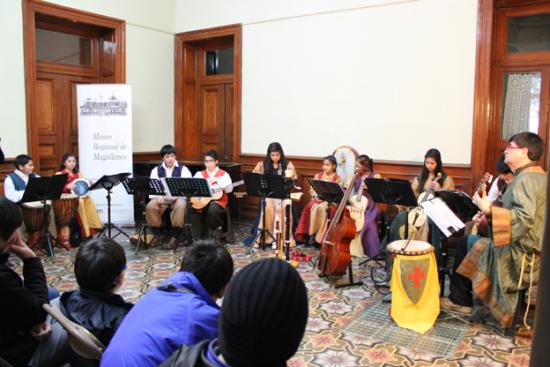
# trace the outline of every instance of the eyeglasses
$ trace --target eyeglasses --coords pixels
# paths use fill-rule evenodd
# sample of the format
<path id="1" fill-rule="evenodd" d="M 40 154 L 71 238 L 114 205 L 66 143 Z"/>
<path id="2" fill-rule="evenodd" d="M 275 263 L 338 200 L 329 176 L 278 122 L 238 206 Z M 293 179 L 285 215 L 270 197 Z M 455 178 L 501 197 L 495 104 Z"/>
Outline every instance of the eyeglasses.
<path id="1" fill-rule="evenodd" d="M 522 147 L 515 146 L 509 145 L 504 149 L 507 150 L 522 149 L 524 148 Z"/>

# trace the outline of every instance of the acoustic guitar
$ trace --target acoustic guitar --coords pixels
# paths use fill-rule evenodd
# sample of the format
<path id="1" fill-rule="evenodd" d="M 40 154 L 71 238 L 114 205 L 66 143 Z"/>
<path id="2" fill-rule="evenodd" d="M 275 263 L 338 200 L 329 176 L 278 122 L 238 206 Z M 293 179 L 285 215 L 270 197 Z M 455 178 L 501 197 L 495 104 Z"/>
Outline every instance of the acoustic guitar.
<path id="1" fill-rule="evenodd" d="M 351 196 L 349 200 L 350 205 L 348 208 L 350 213 L 350 217 L 354 220 L 357 232 L 361 231 L 364 225 L 365 212 L 368 205 L 368 199 L 363 196 L 363 192 L 365 185 L 362 183 L 357 193 Z"/>
<path id="2" fill-rule="evenodd" d="M 198 210 L 202 209 L 208 205 L 211 201 L 215 201 L 220 200 L 223 196 L 225 189 L 221 188 L 214 189 L 211 197 L 192 197 L 190 200 L 193 208 Z M 232 188 L 240 186 L 244 184 L 244 180 L 241 180 L 231 184 L 228 188 L 230 187 Z"/>

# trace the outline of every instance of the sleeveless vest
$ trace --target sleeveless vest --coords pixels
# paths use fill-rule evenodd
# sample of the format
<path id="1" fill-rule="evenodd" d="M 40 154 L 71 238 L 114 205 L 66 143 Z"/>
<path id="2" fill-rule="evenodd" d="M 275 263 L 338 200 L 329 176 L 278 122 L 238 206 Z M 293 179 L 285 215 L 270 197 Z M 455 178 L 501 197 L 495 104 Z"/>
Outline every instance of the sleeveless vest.
<path id="1" fill-rule="evenodd" d="M 162 164 L 159 164 L 157 167 L 157 171 L 159 178 L 165 178 L 166 176 L 166 170 Z M 179 166 L 175 166 L 172 172 L 172 177 L 181 177 L 182 167 L 181 165 L 177 165 Z"/>
<path id="2" fill-rule="evenodd" d="M 218 204 L 218 205 L 225 209 L 228 205 L 229 201 L 229 199 L 228 195 L 227 195 L 224 190 L 222 198 L 215 202 Z M 223 169 L 218 169 L 217 173 L 215 175 L 216 179 L 222 176 L 226 173 Z M 202 174 L 203 178 L 208 179 L 209 175 L 207 170 L 203 170 L 202 172 L 201 170 L 201 176 Z"/>
<path id="3" fill-rule="evenodd" d="M 8 175 L 12 180 L 14 184 L 15 191 L 24 191 L 27 185 L 23 179 L 18 175 L 14 172 L 10 172 Z M 28 176 L 30 177 L 36 177 L 36 174 L 33 173 Z"/>

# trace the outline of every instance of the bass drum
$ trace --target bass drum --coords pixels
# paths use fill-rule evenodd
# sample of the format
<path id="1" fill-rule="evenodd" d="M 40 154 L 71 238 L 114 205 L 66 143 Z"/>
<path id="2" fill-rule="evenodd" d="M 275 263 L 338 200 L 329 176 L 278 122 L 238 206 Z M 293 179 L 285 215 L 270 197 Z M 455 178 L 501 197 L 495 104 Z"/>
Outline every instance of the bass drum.
<path id="1" fill-rule="evenodd" d="M 73 182 L 75 186 L 71 191 L 72 194 L 82 197 L 84 197 L 88 196 L 90 185 L 88 180 L 83 178 L 79 178 Z"/>

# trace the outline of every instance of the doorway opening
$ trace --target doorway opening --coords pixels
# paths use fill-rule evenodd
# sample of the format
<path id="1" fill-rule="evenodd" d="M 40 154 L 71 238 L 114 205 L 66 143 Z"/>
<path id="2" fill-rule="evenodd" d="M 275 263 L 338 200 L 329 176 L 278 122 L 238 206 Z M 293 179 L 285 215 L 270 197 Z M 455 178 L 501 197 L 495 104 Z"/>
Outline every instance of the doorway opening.
<path id="1" fill-rule="evenodd" d="M 76 108 L 76 85 L 92 83 L 125 83 L 125 58 L 124 54 L 125 22 L 120 20 L 35 0 L 25 0 L 23 4 L 26 86 L 27 135 L 28 152 L 33 158 L 40 174 L 49 175 L 58 170 L 61 157 L 66 152 L 78 153 L 78 126 Z"/>
<path id="2" fill-rule="evenodd" d="M 200 161 L 204 152 L 212 149 L 217 151 L 220 162 L 238 162 L 240 151 L 241 53 L 241 25 L 234 25 L 176 34 L 175 109 L 175 143 L 178 150 L 186 160 Z"/>

